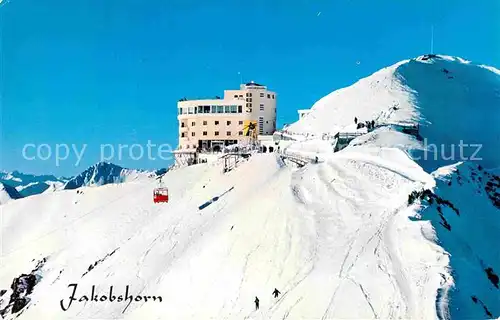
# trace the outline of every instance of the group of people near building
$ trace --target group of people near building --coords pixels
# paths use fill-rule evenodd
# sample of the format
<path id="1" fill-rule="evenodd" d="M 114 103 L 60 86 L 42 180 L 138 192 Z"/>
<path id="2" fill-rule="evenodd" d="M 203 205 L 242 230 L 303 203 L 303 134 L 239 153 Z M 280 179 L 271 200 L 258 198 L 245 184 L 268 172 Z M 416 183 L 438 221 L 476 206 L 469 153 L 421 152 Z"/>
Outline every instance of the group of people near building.
<path id="1" fill-rule="evenodd" d="M 375 127 L 375 122 L 374 120 L 362 122 L 358 122 L 358 118 L 356 117 L 354 118 L 354 122 L 357 126 L 357 130 L 358 129 L 366 127 L 369 130 L 373 130 Z"/>

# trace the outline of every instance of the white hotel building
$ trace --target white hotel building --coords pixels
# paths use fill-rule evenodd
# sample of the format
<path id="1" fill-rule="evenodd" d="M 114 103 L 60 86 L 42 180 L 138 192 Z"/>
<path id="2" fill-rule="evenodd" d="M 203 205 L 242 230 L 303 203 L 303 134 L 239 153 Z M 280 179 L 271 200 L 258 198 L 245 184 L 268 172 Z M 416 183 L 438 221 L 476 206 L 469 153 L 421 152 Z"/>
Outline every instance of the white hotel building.
<path id="1" fill-rule="evenodd" d="M 272 135 L 276 128 L 276 93 L 268 90 L 265 86 L 252 82 L 245 84 L 241 84 L 239 90 L 225 90 L 223 99 L 184 100 L 178 101 L 179 139 L 178 151 L 195 152 L 197 149 L 201 151 L 219 151 L 225 146 L 247 139 L 243 134 L 244 125 L 253 120 L 257 125 L 257 134 L 262 135 Z"/>

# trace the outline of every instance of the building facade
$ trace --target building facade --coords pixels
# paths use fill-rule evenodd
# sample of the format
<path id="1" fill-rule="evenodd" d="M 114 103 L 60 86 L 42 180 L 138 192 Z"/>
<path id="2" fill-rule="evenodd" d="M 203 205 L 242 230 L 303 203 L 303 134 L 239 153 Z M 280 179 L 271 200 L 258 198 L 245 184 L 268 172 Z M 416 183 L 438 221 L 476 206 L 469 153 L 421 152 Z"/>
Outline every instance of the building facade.
<path id="1" fill-rule="evenodd" d="M 178 151 L 220 151 L 224 146 L 244 141 L 249 138 L 245 135 L 245 127 L 250 121 L 257 124 L 256 129 L 258 135 L 270 135 L 276 130 L 276 93 L 268 90 L 266 86 L 252 82 L 245 84 L 241 84 L 239 90 L 225 90 L 223 99 L 184 100 L 178 101 L 179 140 Z"/>

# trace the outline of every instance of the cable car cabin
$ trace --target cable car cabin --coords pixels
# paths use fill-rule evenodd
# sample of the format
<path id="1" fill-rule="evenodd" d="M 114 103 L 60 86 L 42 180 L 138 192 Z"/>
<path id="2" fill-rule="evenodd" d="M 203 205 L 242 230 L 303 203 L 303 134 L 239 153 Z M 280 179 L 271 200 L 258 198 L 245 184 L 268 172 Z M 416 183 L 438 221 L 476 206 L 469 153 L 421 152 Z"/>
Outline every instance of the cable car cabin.
<path id="1" fill-rule="evenodd" d="M 153 197 L 154 203 L 168 202 L 168 189 L 166 188 L 156 188 L 155 190 L 154 188 Z"/>

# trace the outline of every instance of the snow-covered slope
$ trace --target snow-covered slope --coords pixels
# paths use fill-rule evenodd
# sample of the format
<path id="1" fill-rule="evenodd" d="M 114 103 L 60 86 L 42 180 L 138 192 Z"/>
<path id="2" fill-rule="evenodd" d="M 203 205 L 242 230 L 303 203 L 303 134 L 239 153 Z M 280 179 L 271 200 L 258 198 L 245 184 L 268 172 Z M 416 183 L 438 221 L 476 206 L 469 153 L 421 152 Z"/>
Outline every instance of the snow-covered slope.
<path id="1" fill-rule="evenodd" d="M 288 128 L 295 133 L 316 133 L 318 138 L 291 144 L 287 150 L 308 156 L 318 154 L 322 162 L 307 165 L 301 169 L 279 165 L 274 154 L 255 154 L 228 173 L 222 173 L 222 162 L 204 163 L 167 172 L 162 180 L 169 188 L 169 204 L 154 204 L 151 198 L 156 179 L 138 179 L 124 183 L 56 192 L 10 202 L 2 206 L 2 260 L 0 271 L 0 311 L 6 318 L 31 319 L 322 319 L 482 319 L 500 317 L 500 293 L 498 278 L 500 267 L 500 249 L 496 244 L 499 232 L 499 178 L 486 170 L 485 163 L 500 167 L 497 156 L 485 151 L 483 164 L 467 161 L 443 167 L 444 158 L 430 165 L 412 158 L 428 136 L 435 142 L 457 133 L 484 142 L 486 150 L 498 147 L 498 126 L 483 126 L 449 133 L 433 126 L 446 126 L 450 120 L 466 123 L 470 109 L 467 103 L 458 104 L 453 113 L 434 115 L 427 95 L 432 93 L 441 104 L 438 91 L 425 88 L 423 80 L 412 78 L 427 77 L 430 85 L 442 88 L 443 97 L 449 94 L 447 81 L 461 82 L 453 86 L 470 105 L 480 96 L 486 99 L 475 109 L 490 112 L 491 119 L 498 116 L 497 73 L 457 58 L 439 57 L 427 60 L 421 57 L 383 70 L 319 101 L 307 117 Z M 378 128 L 353 140 L 347 148 L 335 153 L 329 149 L 330 142 L 321 139 L 322 134 L 353 130 L 354 115 L 362 121 L 376 119 Z M 404 133 L 400 124 L 421 122 L 420 136 Z M 111 299 L 125 294 L 126 288 L 135 301 Z M 89 173 L 82 181 L 100 181 Z M 458 73 L 452 80 L 442 68 Z M 70 300 L 72 285 L 76 285 L 75 300 Z M 275 288 L 282 292 L 277 299 L 271 295 Z M 255 310 L 255 296 L 260 299 L 260 310 Z M 97 301 L 86 301 L 97 293 Z M 200 210 L 211 199 L 217 200 Z M 437 103 L 437 108 L 452 109 Z M 409 85 L 421 86 L 418 91 Z"/>
<path id="2" fill-rule="evenodd" d="M 10 186 L 9 185 L 2 182 L 0 182 L 0 205 L 4 204 L 11 200 L 14 200 L 22 198 L 22 196 L 14 187 Z"/>
<path id="3" fill-rule="evenodd" d="M 63 188 L 66 189 L 76 189 L 85 186 L 99 186 L 114 183 L 120 183 L 133 180 L 150 177 L 156 174 L 152 172 L 130 169 L 126 169 L 114 164 L 107 162 L 100 162 L 83 171 L 83 172 L 67 181 Z"/>
<path id="4" fill-rule="evenodd" d="M 44 192 L 48 189 L 59 188 L 69 179 L 65 178 L 58 178 L 52 175 L 41 175 L 27 174 L 17 171 L 11 172 L 0 172 L 0 182 L 3 182 L 11 186 L 15 187 L 18 192 L 24 197 L 26 197 Z"/>
<path id="5" fill-rule="evenodd" d="M 450 305 L 449 312 L 452 319 L 473 319 L 498 317 L 500 313 L 500 292 L 499 288 L 500 264 L 500 251 L 497 245 L 500 233 L 499 215 L 500 211 L 500 177 L 493 175 L 474 163 L 457 163 L 459 164 L 441 168 L 432 175 L 436 178 L 437 185 L 434 191 L 435 195 L 424 200 L 421 208 L 420 219 L 431 221 L 435 227 L 436 235 L 442 247 L 449 253 L 451 271 L 454 276 L 454 289 L 449 293 Z"/>
<path id="6" fill-rule="evenodd" d="M 425 299 L 432 300 L 440 281 L 438 273 L 429 274 L 428 266 L 414 266 L 414 258 L 403 256 L 404 245 L 417 246 L 421 229 L 405 218 L 407 195 L 412 189 L 434 183 L 430 177 L 402 154 L 387 150 L 383 157 L 367 157 L 361 153 L 342 155 L 328 163 L 297 172 L 291 168 L 279 169 L 272 154 L 256 156 L 227 175 L 221 173 L 220 163 L 200 165 L 167 173 L 164 180 L 169 185 L 171 200 L 167 205 L 153 205 L 151 198 L 152 183 L 140 182 L 83 189 L 83 194 L 65 191 L 37 198 L 38 201 L 20 201 L 6 207 L 3 234 L 4 240 L 4 260 L 22 262 L 18 264 L 6 263 L 2 269 L 0 282 L 6 290 L 15 277 L 34 269 L 39 260 L 47 259 L 38 274 L 42 277 L 29 298 L 38 303 L 22 313 L 26 318 L 91 317 L 111 318 L 121 316 L 126 303 L 95 304 L 93 308 L 77 302 L 64 314 L 58 305 L 59 300 L 68 298 L 68 284 L 77 282 L 82 294 L 87 294 L 94 283 L 101 293 L 112 285 L 122 292 L 127 283 L 135 294 L 161 295 L 165 303 L 132 303 L 125 313 L 131 319 L 238 318 L 252 317 L 281 318 L 288 313 L 290 318 L 353 317 L 428 317 L 435 313 L 434 303 L 425 303 Z M 427 244 L 417 249 L 435 269 L 444 267 L 447 257 Z M 197 206 L 231 188 L 235 188 L 203 211 Z M 37 224 L 27 223 L 21 212 L 42 212 Z M 261 297 L 261 311 L 253 312 L 253 296 Z M 284 294 L 277 302 L 270 296 L 275 286 Z"/>

